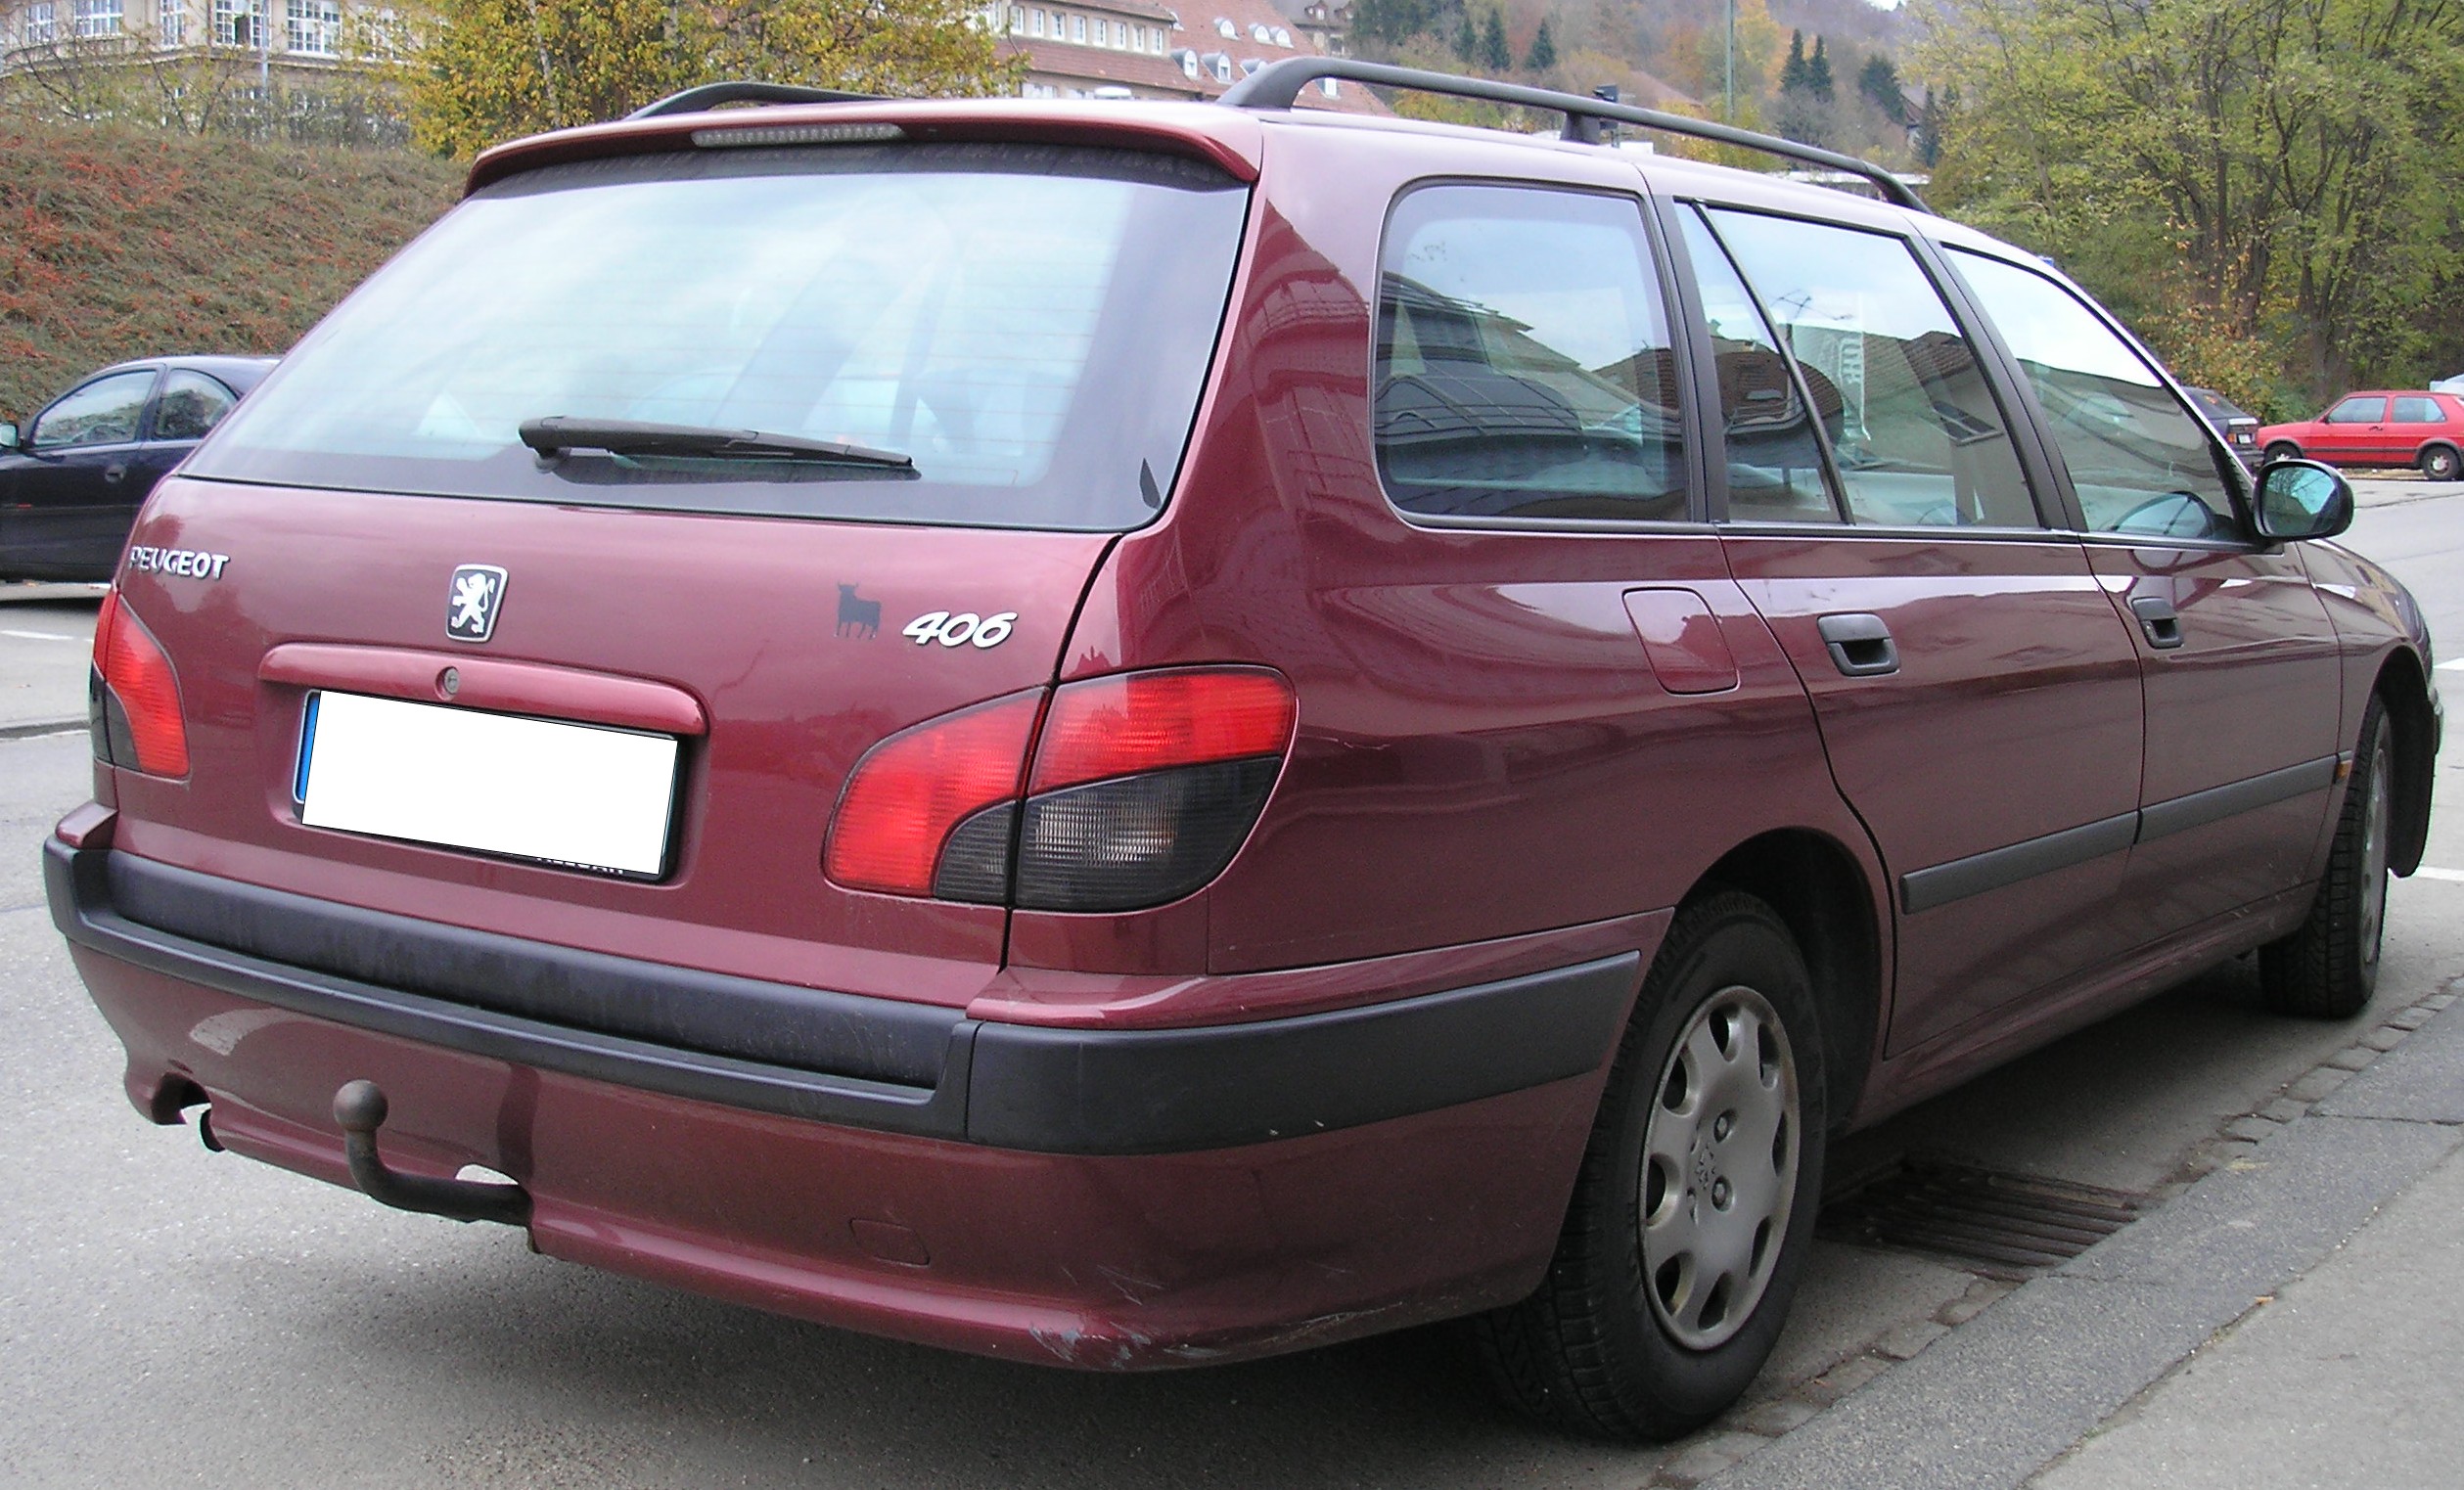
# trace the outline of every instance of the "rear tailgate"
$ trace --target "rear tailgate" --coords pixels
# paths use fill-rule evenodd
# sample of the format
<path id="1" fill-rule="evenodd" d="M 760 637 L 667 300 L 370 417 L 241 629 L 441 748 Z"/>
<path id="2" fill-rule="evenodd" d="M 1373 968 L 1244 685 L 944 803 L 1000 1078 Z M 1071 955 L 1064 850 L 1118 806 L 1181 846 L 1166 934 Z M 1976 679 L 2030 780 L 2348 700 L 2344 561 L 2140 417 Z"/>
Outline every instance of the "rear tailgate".
<path id="1" fill-rule="evenodd" d="M 228 556 L 195 574 L 126 570 L 122 602 L 160 641 L 176 672 L 189 733 L 192 773 L 178 782 L 119 771 L 117 847 L 152 860 L 321 898 L 482 930 L 729 974 L 959 1007 L 978 991 L 1002 957 L 1003 910 L 848 891 L 826 880 L 819 862 L 834 803 L 853 764 L 879 740 L 926 718 L 1050 681 L 1079 596 L 1110 535 L 909 526 L 300 490 L 173 478 L 159 491 L 134 540 L 139 546 Z M 674 729 L 679 764 L 665 872 L 644 880 L 304 825 L 296 796 L 305 704 L 320 690 L 644 729 L 634 698 L 689 698 L 707 730 Z M 472 646 L 448 635 L 454 574 L 469 564 L 501 567 L 506 577 L 489 641 Z M 909 638 L 909 623 L 931 612 L 1016 617 L 995 645 Z M 482 662 L 530 664 L 495 670 L 490 688 L 445 692 L 444 671 Z"/>

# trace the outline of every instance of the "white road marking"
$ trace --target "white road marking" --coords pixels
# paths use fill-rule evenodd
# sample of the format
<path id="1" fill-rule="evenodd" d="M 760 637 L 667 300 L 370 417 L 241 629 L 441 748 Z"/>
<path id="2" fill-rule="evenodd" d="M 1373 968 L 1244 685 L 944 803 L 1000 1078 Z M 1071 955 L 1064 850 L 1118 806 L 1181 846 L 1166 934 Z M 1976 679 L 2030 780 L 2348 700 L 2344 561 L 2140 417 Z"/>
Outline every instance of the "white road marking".
<path id="1" fill-rule="evenodd" d="M 2464 656 L 2436 664 L 2436 670 L 2464 670 Z"/>
<path id="2" fill-rule="evenodd" d="M 2464 882 L 2464 871 L 2424 866 L 2415 870 L 2414 877 L 2424 879 L 2455 882 Z"/>
<path id="3" fill-rule="evenodd" d="M 0 629 L 0 636 L 31 640 L 62 641 L 73 642 L 78 639 L 68 635 L 10 629 Z"/>

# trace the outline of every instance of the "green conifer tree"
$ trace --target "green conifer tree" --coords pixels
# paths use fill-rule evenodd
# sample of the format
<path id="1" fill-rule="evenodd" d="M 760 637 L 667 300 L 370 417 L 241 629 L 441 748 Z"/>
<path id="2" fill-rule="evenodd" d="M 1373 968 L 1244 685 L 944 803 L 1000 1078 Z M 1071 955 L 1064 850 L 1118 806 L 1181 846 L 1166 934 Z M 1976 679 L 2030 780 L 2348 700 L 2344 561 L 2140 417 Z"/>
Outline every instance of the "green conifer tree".
<path id="1" fill-rule="evenodd" d="M 1480 39 L 1479 64 L 1483 70 L 1492 75 L 1502 74 L 1513 69 L 1514 60 L 1501 12 L 1493 9 L 1487 12 Z"/>
<path id="2" fill-rule="evenodd" d="M 1549 20 L 1544 17 L 1533 38 L 1525 62 L 1526 69 L 1534 72 L 1548 72 L 1556 68 L 1558 59 Z"/>

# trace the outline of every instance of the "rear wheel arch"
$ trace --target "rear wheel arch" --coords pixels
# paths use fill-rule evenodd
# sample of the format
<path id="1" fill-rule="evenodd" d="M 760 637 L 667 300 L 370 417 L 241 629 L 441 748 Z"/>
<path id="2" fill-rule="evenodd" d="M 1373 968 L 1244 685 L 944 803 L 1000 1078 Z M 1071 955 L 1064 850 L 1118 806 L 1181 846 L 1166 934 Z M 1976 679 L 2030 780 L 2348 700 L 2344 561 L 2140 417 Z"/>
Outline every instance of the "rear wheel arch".
<path id="1" fill-rule="evenodd" d="M 2394 819 L 2388 864 L 2397 876 L 2409 875 L 2418 868 L 2425 850 L 2432 796 L 2436 743 L 2426 678 L 2420 659 L 2406 648 L 2398 647 L 2383 663 L 2373 688 L 2394 729 Z"/>
<path id="2" fill-rule="evenodd" d="M 1872 885 L 1855 857 L 1832 837 L 1810 830 L 1780 830 L 1758 835 L 1735 847 L 1705 873 L 1686 896 L 1687 903 L 1727 890 L 1743 891 L 1766 903 L 1788 927 L 1810 973 L 1821 1022 L 1828 1113 L 1835 1130 L 1856 1109 L 1878 1039 L 1883 1000 L 1882 936 Z"/>

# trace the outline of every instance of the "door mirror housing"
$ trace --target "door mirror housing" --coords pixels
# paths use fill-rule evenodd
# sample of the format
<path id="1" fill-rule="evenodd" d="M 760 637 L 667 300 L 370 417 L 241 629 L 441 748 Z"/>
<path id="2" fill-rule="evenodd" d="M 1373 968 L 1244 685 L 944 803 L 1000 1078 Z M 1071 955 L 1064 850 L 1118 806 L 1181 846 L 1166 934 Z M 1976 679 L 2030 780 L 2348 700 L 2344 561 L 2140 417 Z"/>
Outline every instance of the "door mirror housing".
<path id="1" fill-rule="evenodd" d="M 14 452 L 20 448 L 20 434 L 18 425 L 13 422 L 0 422 L 0 452 Z"/>
<path id="2" fill-rule="evenodd" d="M 2318 462 L 2297 459 L 2267 463 L 2257 474 L 2258 493 L 2252 517 L 2259 535 L 2271 541 L 2290 541 L 2334 537 L 2348 529 L 2354 516 L 2354 500 L 2350 486 L 2339 472 Z"/>

